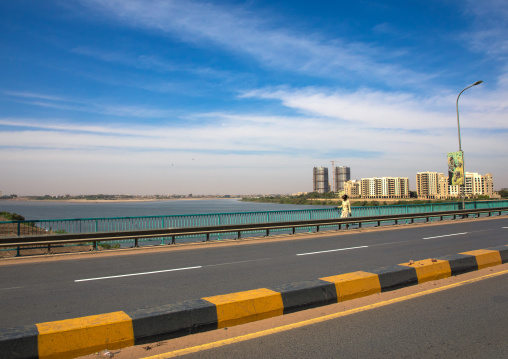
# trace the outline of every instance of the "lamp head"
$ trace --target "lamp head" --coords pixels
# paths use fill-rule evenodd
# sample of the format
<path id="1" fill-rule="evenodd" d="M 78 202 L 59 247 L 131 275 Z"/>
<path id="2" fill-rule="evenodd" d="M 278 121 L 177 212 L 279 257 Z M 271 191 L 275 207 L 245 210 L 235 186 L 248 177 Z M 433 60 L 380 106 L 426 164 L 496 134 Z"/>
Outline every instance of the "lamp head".
<path id="1" fill-rule="evenodd" d="M 480 84 L 484 81 L 481 80 L 476 82 L 472 85 L 475 86 Z"/>

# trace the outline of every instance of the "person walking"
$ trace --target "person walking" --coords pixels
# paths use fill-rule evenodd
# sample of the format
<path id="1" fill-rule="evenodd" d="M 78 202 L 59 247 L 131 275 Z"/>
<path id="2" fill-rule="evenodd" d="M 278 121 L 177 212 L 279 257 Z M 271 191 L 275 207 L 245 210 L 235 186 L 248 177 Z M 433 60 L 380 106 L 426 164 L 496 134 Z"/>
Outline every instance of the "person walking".
<path id="1" fill-rule="evenodd" d="M 342 205 L 338 208 L 342 208 L 341 217 L 342 218 L 346 218 L 351 216 L 351 207 L 350 202 L 347 195 L 345 193 L 342 197 Z"/>

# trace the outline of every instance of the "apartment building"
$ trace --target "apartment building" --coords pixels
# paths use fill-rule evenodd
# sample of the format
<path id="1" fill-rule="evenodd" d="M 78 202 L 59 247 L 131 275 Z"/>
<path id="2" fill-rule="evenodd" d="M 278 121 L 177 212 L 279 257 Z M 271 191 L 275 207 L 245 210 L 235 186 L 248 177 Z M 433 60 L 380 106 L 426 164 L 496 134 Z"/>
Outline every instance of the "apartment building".
<path id="1" fill-rule="evenodd" d="M 484 176 L 477 173 L 472 173 L 466 172 L 465 177 L 465 195 L 470 196 L 485 195 L 490 197 L 494 195 L 493 184 L 493 178 L 492 174 L 488 173 Z"/>
<path id="2" fill-rule="evenodd" d="M 350 180 L 344 183 L 344 192 L 348 197 L 353 198 L 359 198 L 360 196 L 360 181 L 354 180 Z"/>
<path id="3" fill-rule="evenodd" d="M 459 186 L 450 186 L 448 179 L 443 173 L 433 172 L 426 171 L 428 172 L 421 172 L 417 173 L 416 179 L 417 187 L 417 194 L 418 198 L 427 199 L 444 199 L 448 198 L 452 196 L 460 196 L 460 190 Z"/>
<path id="4" fill-rule="evenodd" d="M 376 178 L 362 178 L 359 185 L 360 197 L 363 198 L 410 198 L 409 185 L 409 179 L 400 177 L 384 177 L 380 178 L 374 177 Z"/>
<path id="5" fill-rule="evenodd" d="M 462 187 L 457 185 L 449 185 L 449 180 L 443 173 L 431 172 L 419 172 L 416 177 L 418 198 L 435 199 L 441 199 L 461 197 L 462 191 Z M 494 195 L 492 174 L 487 174 L 483 176 L 477 173 L 465 172 L 465 185 L 464 190 L 465 196 L 472 197 L 480 195 L 485 195 L 491 197 Z"/>
<path id="6" fill-rule="evenodd" d="M 442 173 L 438 173 L 438 193 L 436 197 L 436 199 L 445 199 L 450 197 L 451 189 L 450 191 L 449 178 Z M 455 186 L 453 187 L 457 187 L 459 186 Z"/>
<path id="7" fill-rule="evenodd" d="M 439 193 L 439 174 L 436 172 L 418 172 L 416 176 L 416 180 L 417 192 L 419 198 L 434 199 L 438 197 Z"/>

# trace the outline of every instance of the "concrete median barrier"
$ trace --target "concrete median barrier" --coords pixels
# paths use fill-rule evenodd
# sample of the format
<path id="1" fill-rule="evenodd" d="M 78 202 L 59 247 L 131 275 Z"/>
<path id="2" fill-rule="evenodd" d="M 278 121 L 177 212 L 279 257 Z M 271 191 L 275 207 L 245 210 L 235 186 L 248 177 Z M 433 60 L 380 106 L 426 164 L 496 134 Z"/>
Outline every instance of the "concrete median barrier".
<path id="1" fill-rule="evenodd" d="M 198 299 L 177 303 L 125 312 L 132 320 L 134 336 L 136 345 L 150 343 L 205 331 L 212 330 L 217 328 L 217 311 L 215 305 L 202 299 Z"/>
<path id="2" fill-rule="evenodd" d="M 337 293 L 333 284 L 322 280 L 315 280 L 311 281 L 306 281 L 298 282 L 272 287 L 271 289 L 280 293 L 282 297 L 284 314 L 288 314 L 298 311 L 317 307 L 330 304 L 337 302 Z"/>
<path id="3" fill-rule="evenodd" d="M 106 349 L 117 349 L 129 346 L 154 342 L 191 334 L 250 322 L 298 311 L 353 299 L 440 279 L 501 264 L 508 262 L 508 246 L 500 246 L 490 248 L 460 253 L 437 258 L 424 259 L 376 269 L 329 276 L 310 281 L 297 282 L 269 288 L 261 288 L 252 290 L 209 297 L 156 307 L 124 312 L 116 312 L 0 330 L 0 359 L 59 358 L 71 358 L 96 352 Z"/>

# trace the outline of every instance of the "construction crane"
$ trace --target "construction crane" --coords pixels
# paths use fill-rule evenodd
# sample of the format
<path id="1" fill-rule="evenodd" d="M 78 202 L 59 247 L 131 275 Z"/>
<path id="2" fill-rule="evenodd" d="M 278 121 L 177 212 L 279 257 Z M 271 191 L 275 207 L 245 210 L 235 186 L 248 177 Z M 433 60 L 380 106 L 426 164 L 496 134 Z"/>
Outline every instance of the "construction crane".
<path id="1" fill-rule="evenodd" d="M 337 192 L 335 176 L 336 176 L 335 165 L 336 161 L 337 163 L 340 161 L 334 160 L 330 161 L 332 164 L 333 183 L 333 191 L 336 192 Z"/>

